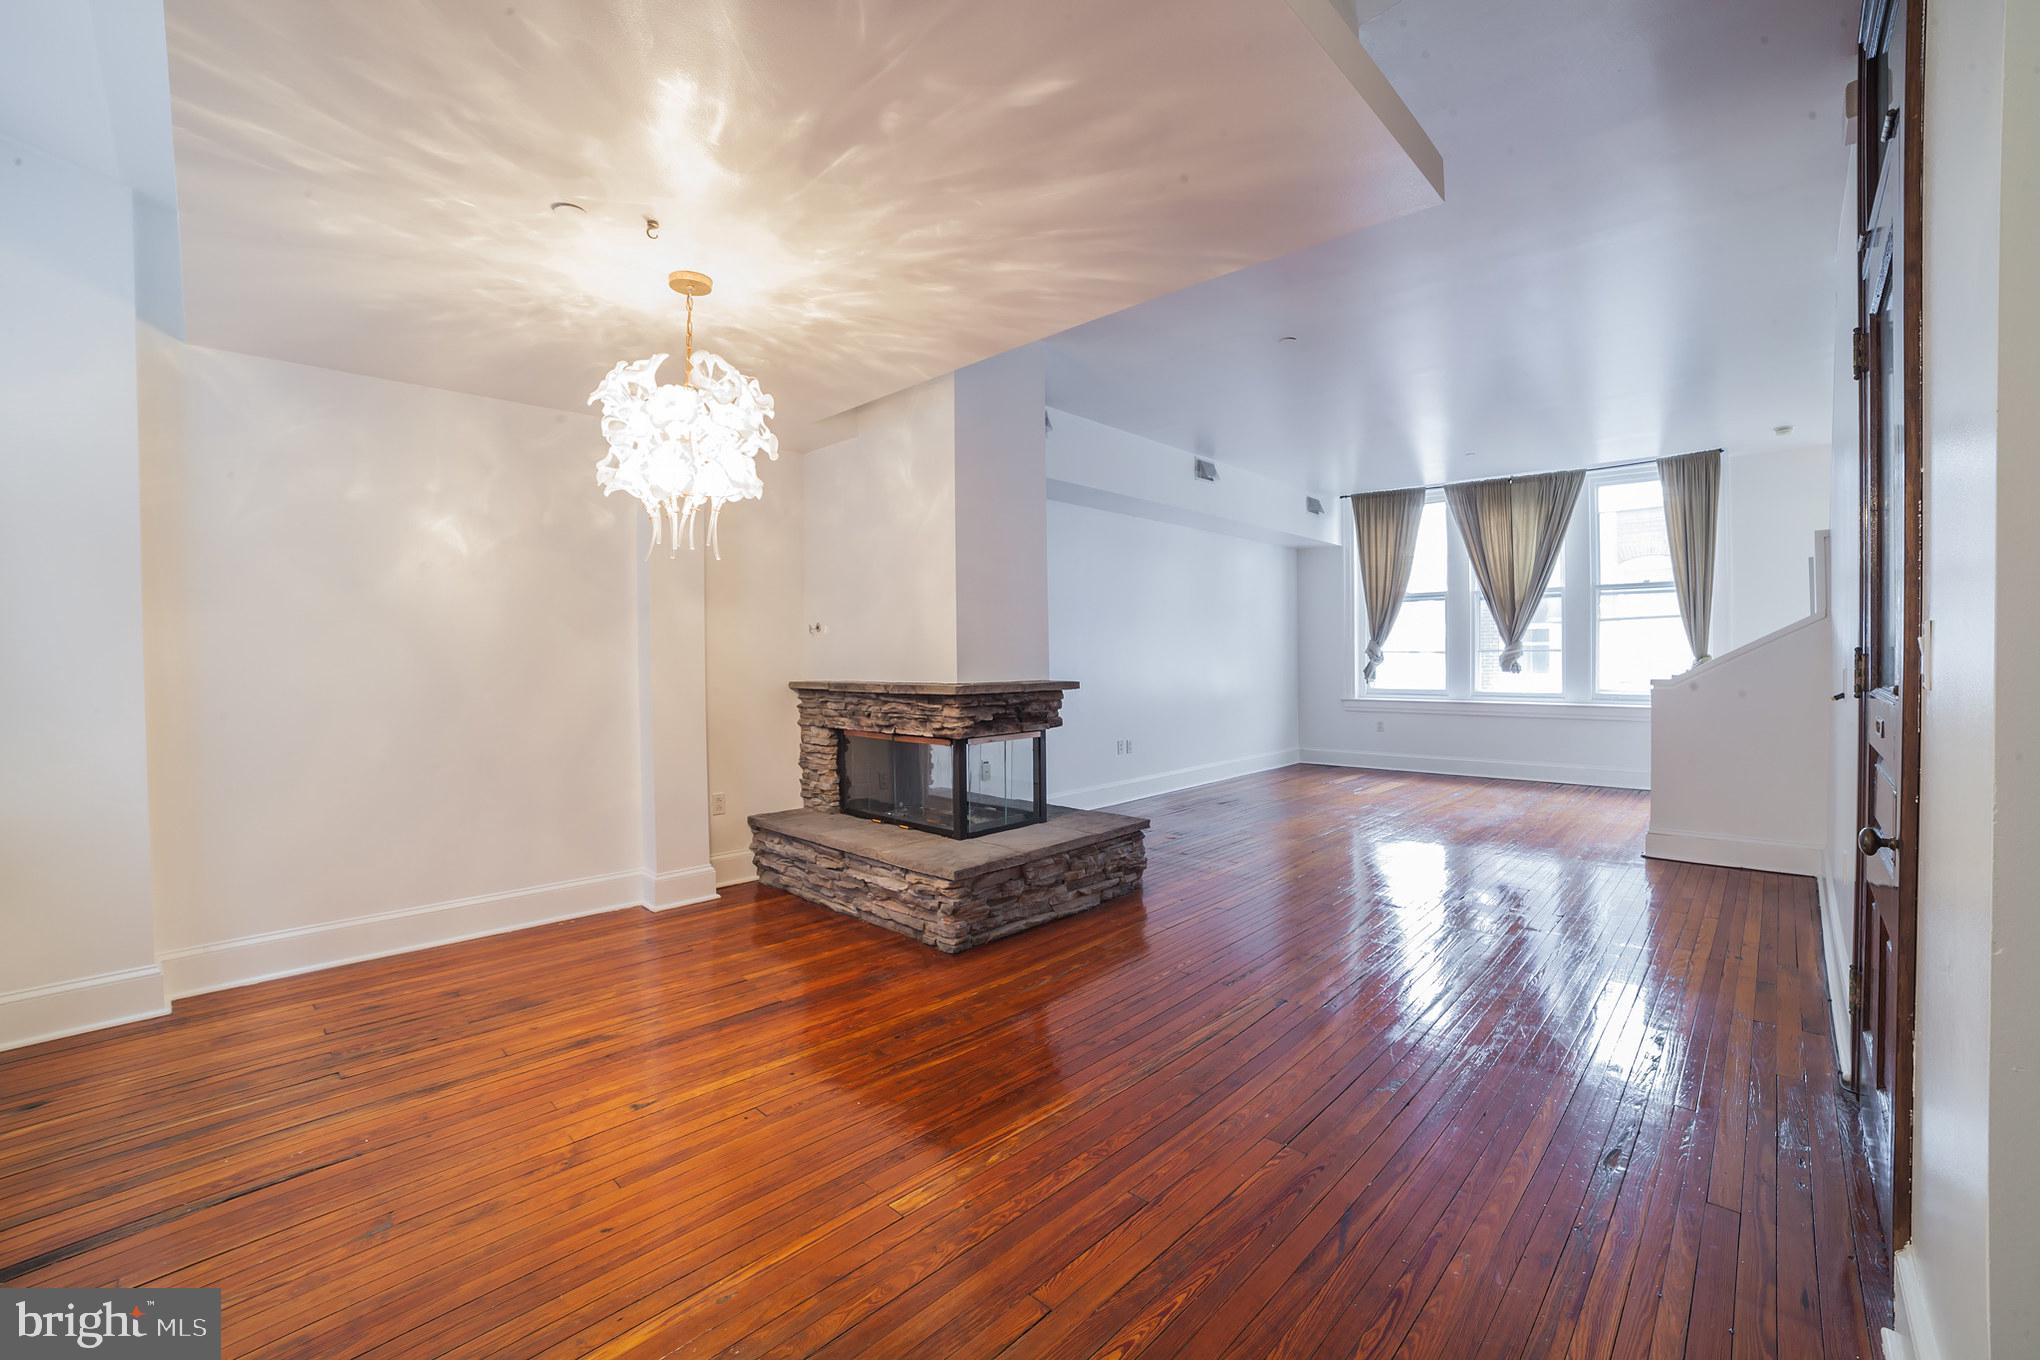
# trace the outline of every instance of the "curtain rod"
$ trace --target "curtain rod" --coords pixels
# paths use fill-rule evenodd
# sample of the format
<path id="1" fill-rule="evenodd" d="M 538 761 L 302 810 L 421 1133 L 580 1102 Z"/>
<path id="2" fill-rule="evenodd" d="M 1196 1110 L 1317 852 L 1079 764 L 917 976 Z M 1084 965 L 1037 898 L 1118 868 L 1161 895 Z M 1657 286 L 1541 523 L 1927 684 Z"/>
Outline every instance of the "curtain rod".
<path id="1" fill-rule="evenodd" d="M 1519 473 L 1483 478 L 1470 478 L 1455 482 L 1429 483 L 1405 487 L 1382 488 L 1377 491 L 1341 494 L 1340 499 L 1351 499 L 1357 496 L 1400 490 L 1441 490 L 1452 485 L 1468 485 L 1483 481 L 1506 480 L 1512 477 L 1547 475 L 1542 473 Z M 1592 465 L 1578 470 L 1586 473 L 1657 464 L 1665 458 L 1692 455 L 1664 455 L 1657 457 L 1646 457 Z M 1716 448 L 1697 452 L 1721 453 L 1722 449 Z"/>

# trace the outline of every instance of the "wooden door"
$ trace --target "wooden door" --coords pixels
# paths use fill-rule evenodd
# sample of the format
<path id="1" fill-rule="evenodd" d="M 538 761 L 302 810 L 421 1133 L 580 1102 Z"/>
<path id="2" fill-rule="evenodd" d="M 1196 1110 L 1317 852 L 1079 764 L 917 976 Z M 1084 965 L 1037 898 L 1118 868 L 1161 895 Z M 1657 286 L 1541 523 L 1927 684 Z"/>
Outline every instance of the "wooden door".
<path id="1" fill-rule="evenodd" d="M 1923 79 L 1920 44 L 1924 0 L 1865 0 L 1859 36 L 1859 320 L 1855 358 L 1860 402 L 1861 604 L 1855 680 L 1859 704 L 1859 851 L 1850 988 L 1852 1035 L 1851 1068 L 1884 1226 L 1894 1251 L 1909 1239 L 1918 833 L 1922 622 L 1920 136 Z"/>

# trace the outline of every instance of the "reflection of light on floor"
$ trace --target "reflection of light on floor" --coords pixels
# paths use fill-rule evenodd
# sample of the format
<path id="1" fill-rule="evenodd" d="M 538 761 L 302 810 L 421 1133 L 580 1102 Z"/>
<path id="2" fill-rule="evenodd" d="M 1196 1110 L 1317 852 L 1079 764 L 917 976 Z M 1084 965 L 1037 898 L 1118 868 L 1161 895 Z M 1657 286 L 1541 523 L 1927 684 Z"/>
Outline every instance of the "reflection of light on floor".
<path id="1" fill-rule="evenodd" d="M 1447 888 L 1446 853 L 1443 844 L 1401 839 L 1376 845 L 1371 852 L 1376 872 L 1383 885 L 1383 897 L 1394 905 L 1404 907 L 1432 906 L 1441 903 Z"/>
<path id="2" fill-rule="evenodd" d="M 1448 990 L 1439 948 L 1447 880 L 1445 847 L 1433 842 L 1402 840 L 1379 843 L 1369 851 L 1374 866 L 1378 900 L 1398 909 L 1382 914 L 1387 927 L 1400 937 L 1399 957 L 1407 963 L 1400 988 L 1405 1013 L 1420 1013 L 1438 1002 Z"/>
<path id="3" fill-rule="evenodd" d="M 1605 1064 L 1611 1073 L 1625 1076 L 1662 1058 L 1666 1036 L 1661 1032 L 1654 1035 L 1654 1042 L 1646 1043 L 1648 1000 L 1639 983 L 1603 983 L 1593 999 L 1591 1039 L 1596 1063 Z"/>

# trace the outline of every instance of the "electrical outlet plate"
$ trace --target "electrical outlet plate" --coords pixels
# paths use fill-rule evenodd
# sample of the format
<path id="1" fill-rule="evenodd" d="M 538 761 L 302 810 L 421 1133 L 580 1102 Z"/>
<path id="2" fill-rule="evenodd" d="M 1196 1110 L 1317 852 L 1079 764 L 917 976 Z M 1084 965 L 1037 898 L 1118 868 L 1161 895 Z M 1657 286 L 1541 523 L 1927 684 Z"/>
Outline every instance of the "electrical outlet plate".
<path id="1" fill-rule="evenodd" d="M 716 816 L 725 815 L 727 811 L 727 796 L 721 793 L 712 794 L 711 803 L 711 814 Z"/>

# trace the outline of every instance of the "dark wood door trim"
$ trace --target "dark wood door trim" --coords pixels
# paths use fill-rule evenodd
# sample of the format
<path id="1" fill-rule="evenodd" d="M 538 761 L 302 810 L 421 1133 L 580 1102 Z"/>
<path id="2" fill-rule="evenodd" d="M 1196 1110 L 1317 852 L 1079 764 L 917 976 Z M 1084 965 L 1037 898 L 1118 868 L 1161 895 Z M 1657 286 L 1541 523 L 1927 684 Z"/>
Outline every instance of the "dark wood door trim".
<path id="1" fill-rule="evenodd" d="M 1914 1013 L 1917 946 L 1923 657 L 1923 257 L 1922 204 L 1925 0 L 1867 0 L 1863 33 L 1873 36 L 1886 9 L 1901 11 L 1889 24 L 1902 28 L 1903 66 L 1886 77 L 1902 83 L 1898 184 L 1890 182 L 1889 157 L 1878 154 L 1887 99 L 1875 85 L 1877 49 L 1863 54 L 1860 89 L 1858 317 L 1864 363 L 1859 366 L 1861 585 L 1857 694 L 1859 699 L 1858 826 L 1896 828 L 1895 846 L 1864 846 L 1858 856 L 1851 992 L 1850 1082 L 1867 1102 L 1881 1090 L 1888 1101 L 1888 1142 L 1871 1139 L 1871 1155 L 1888 1157 L 1888 1231 L 1893 1250 L 1910 1240 L 1914 1085 Z M 1866 279 L 1879 271 L 1872 228 L 1887 218 L 1895 192 L 1902 266 L 1887 307 L 1896 307 L 1901 440 L 1898 449 L 1883 448 L 1888 427 L 1885 342 Z M 1884 674 L 1880 659 L 1886 609 L 1898 609 L 1898 674 Z M 1899 500 L 1888 505 L 1884 458 L 1899 458 Z M 1884 550 L 1894 539 L 1902 560 L 1888 572 Z M 1896 790 L 1881 775 L 1883 768 L 1896 771 Z M 1895 517 L 1897 534 L 1887 534 L 1886 517 Z"/>

